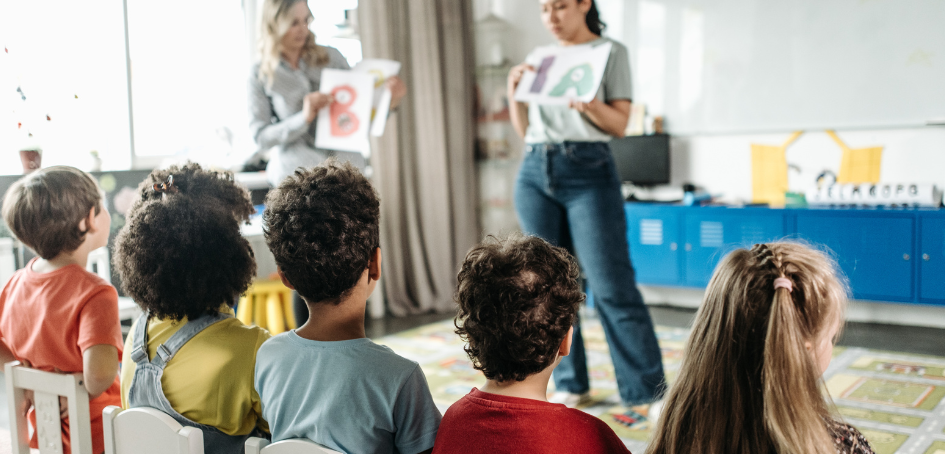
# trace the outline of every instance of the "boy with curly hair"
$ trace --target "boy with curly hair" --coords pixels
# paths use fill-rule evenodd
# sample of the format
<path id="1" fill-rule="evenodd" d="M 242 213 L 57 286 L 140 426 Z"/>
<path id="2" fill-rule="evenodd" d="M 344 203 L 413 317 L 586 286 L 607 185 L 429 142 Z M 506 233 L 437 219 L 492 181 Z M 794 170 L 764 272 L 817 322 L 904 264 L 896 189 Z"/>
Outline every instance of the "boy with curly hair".
<path id="1" fill-rule="evenodd" d="M 263 328 L 244 325 L 234 317 L 232 306 L 238 296 L 246 291 L 256 274 L 254 255 L 247 240 L 241 236 L 240 225 L 254 210 L 247 190 L 237 185 L 231 173 L 203 169 L 199 164 L 190 163 L 153 171 L 138 187 L 137 198 L 129 211 L 128 221 L 116 239 L 115 263 L 124 289 L 145 312 L 134 324 L 127 339 L 122 369 L 121 396 L 123 408 L 147 407 L 158 408 L 184 426 L 201 428 L 205 453 L 216 454 L 243 452 L 246 439 L 266 432 L 269 428 L 261 417 L 260 399 L 254 388 L 254 368 L 259 348 L 271 335 Z"/>
<path id="2" fill-rule="evenodd" d="M 263 402 L 263 415 L 270 424 L 273 442 L 290 438 L 308 438 L 329 448 L 346 452 L 393 453 L 413 454 L 431 451 L 441 416 L 433 401 L 424 374 L 416 362 L 400 357 L 387 347 L 378 345 L 366 338 L 364 323 L 366 302 L 381 277 L 381 251 L 379 245 L 379 200 L 372 186 L 352 164 L 330 160 L 318 167 L 297 170 L 267 195 L 264 228 L 267 243 L 275 258 L 283 284 L 297 290 L 308 306 L 310 317 L 301 328 L 275 336 L 261 347 L 256 367 L 256 385 Z"/>
<path id="3" fill-rule="evenodd" d="M 590 454 L 630 453 L 612 429 L 596 417 L 560 404 L 548 403 L 547 388 L 553 369 L 570 352 L 573 320 L 584 297 L 578 285 L 579 268 L 565 249 L 553 246 L 538 237 L 516 235 L 504 240 L 492 238 L 473 248 L 467 255 L 458 276 L 456 332 L 467 344 L 465 349 L 475 368 L 483 372 L 487 380 L 481 390 L 476 388 L 450 407 L 444 416 L 435 444 L 434 454 L 538 453 L 578 452 Z"/>
<path id="4" fill-rule="evenodd" d="M 98 185 L 90 175 L 72 167 L 56 166 L 36 171 L 14 183 L 4 197 L 2 214 L 13 235 L 39 255 L 11 277 L 0 294 L 0 363 L 18 360 L 24 364 L 40 370 L 82 374 L 89 397 L 93 452 L 104 452 L 102 410 L 109 405 L 120 403 L 118 372 L 122 341 L 118 312 L 117 292 L 112 285 L 86 269 L 89 253 L 107 244 L 111 222 Z M 67 417 L 62 422 L 64 452 L 71 452 Z M 38 448 L 35 429 L 30 441 L 31 448 Z M 31 411 L 28 418 L 35 428 L 35 413 Z"/>

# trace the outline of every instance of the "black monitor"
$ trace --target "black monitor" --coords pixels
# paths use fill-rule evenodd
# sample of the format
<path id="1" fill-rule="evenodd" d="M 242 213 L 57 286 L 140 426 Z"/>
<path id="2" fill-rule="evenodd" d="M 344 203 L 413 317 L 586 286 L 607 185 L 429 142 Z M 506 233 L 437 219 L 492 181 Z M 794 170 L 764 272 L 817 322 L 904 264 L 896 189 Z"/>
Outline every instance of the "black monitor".
<path id="1" fill-rule="evenodd" d="M 624 182 L 639 186 L 653 186 L 670 183 L 670 137 L 666 134 L 657 134 L 655 135 L 629 136 L 611 141 L 610 145 L 614 158 L 619 178 Z"/>

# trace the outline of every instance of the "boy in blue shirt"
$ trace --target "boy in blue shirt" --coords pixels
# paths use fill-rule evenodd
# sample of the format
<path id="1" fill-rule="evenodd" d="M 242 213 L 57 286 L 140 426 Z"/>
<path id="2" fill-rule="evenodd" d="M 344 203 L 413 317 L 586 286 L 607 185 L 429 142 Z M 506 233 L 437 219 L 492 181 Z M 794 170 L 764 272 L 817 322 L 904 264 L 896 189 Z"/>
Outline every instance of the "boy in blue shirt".
<path id="1" fill-rule="evenodd" d="M 348 452 L 415 454 L 432 450 L 441 416 L 434 404 L 424 374 L 417 363 L 401 357 L 385 346 L 379 346 L 366 338 L 364 324 L 366 300 L 376 286 L 381 273 L 381 252 L 379 246 L 379 200 L 372 186 L 352 164 L 330 161 L 312 169 L 299 169 L 268 194 L 264 216 L 265 237 L 279 267 L 279 274 L 286 286 L 297 290 L 308 306 L 310 317 L 302 327 L 274 337 L 265 343 L 258 352 L 255 372 L 255 386 L 261 398 L 263 417 L 269 422 L 273 441 L 294 438 L 307 438 L 332 449 Z"/>

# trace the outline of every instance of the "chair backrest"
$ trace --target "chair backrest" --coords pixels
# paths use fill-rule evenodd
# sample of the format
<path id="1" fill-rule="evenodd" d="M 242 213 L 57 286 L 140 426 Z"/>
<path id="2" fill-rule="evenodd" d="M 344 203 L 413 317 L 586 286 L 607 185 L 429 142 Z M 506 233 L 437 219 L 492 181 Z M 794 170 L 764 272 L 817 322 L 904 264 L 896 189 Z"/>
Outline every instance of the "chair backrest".
<path id="1" fill-rule="evenodd" d="M 3 286 L 16 271 L 16 256 L 14 250 L 14 238 L 0 238 L 0 286 Z"/>
<path id="2" fill-rule="evenodd" d="M 344 453 L 327 448 L 308 439 L 292 439 L 280 441 L 272 444 L 268 441 L 262 438 L 250 437 L 245 444 L 246 449 L 245 454 L 342 454 Z"/>
<path id="3" fill-rule="evenodd" d="M 32 390 L 37 424 L 36 431 L 40 454 L 63 453 L 59 395 L 67 398 L 70 427 L 70 444 L 72 454 L 92 454 L 92 445 L 89 400 L 81 375 L 46 372 L 21 366 L 19 362 L 11 362 L 4 365 L 9 416 L 11 427 L 12 453 L 17 454 L 29 454 L 29 430 L 25 415 L 18 411 L 23 406 L 26 390 Z"/>
<path id="4" fill-rule="evenodd" d="M 109 260 L 109 251 L 106 245 L 90 252 L 89 254 L 86 268 L 90 272 L 95 274 L 106 280 L 107 282 L 111 283 L 111 274 Z"/>
<path id="5" fill-rule="evenodd" d="M 170 416 L 154 408 L 141 407 L 123 410 L 115 406 L 108 406 L 103 411 L 103 419 L 105 446 L 105 454 L 204 454 L 203 432 L 196 427 L 183 426 Z"/>

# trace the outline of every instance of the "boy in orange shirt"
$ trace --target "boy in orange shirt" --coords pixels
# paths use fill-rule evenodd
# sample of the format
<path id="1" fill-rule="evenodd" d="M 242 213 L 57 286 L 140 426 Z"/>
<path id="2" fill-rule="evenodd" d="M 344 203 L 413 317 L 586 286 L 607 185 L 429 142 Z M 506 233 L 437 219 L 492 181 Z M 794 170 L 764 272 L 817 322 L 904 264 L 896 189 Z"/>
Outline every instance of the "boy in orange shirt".
<path id="1" fill-rule="evenodd" d="M 104 452 L 102 410 L 109 405 L 120 405 L 118 367 L 123 345 L 118 314 L 116 289 L 106 281 L 85 269 L 89 253 L 107 244 L 111 222 L 98 187 L 90 175 L 72 167 L 58 166 L 37 171 L 26 176 L 10 187 L 3 201 L 2 216 L 15 236 L 39 255 L 13 276 L 0 293 L 0 362 L 18 360 L 39 370 L 82 374 L 89 394 L 93 449 L 96 454 Z M 68 419 L 62 421 L 64 452 L 70 453 Z M 35 431 L 29 445 L 37 448 Z M 35 428 L 35 413 L 30 411 L 30 420 Z"/>

